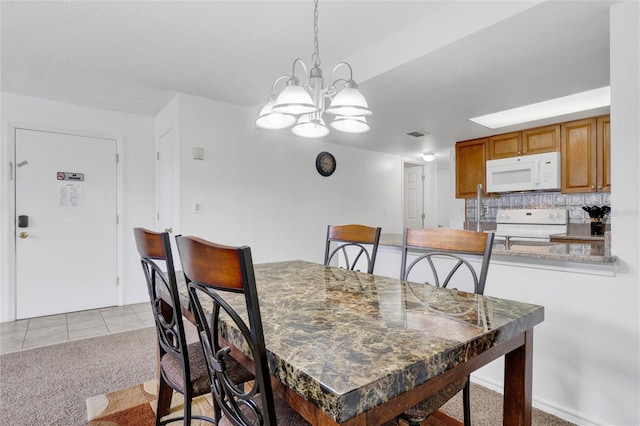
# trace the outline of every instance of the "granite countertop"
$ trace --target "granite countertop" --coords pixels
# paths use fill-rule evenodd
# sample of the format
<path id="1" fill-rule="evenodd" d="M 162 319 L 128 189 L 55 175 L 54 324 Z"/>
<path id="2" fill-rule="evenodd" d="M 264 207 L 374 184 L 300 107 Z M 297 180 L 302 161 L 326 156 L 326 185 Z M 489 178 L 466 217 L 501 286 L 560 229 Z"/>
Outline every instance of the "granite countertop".
<path id="1" fill-rule="evenodd" d="M 604 241 L 605 239 L 604 235 L 595 235 L 591 234 L 589 223 L 585 226 L 577 225 L 576 226 L 570 225 L 567 234 L 559 234 L 551 235 L 552 240 L 555 236 L 556 237 L 568 240 L 575 240 L 598 241 Z"/>
<path id="2" fill-rule="evenodd" d="M 458 365 L 488 349 L 513 338 L 543 321 L 544 307 L 451 290 L 301 261 L 290 261 L 254 265 L 270 370 L 278 379 L 340 424 Z M 230 294 L 226 300 L 246 318 L 243 295 Z M 184 280 L 179 280 L 181 298 L 185 297 Z"/>
<path id="3" fill-rule="evenodd" d="M 516 242 L 507 247 L 502 243 L 498 243 L 494 244 L 493 255 L 514 256 L 576 262 L 609 264 L 614 263 L 617 257 L 605 254 L 605 247 L 604 242 L 598 241 L 599 242 L 586 243 L 540 242 Z"/>
<path id="4" fill-rule="evenodd" d="M 615 263 L 616 257 L 606 252 L 603 238 L 594 238 L 593 242 L 585 243 L 545 242 L 513 242 L 507 249 L 502 242 L 495 243 L 492 255 L 505 256 L 516 256 L 521 257 L 523 261 L 527 258 L 546 259 L 552 260 L 588 263 L 610 264 Z M 402 247 L 403 235 L 399 234 L 381 233 L 380 245 Z M 573 234 L 576 239 L 589 239 L 577 234 Z"/>

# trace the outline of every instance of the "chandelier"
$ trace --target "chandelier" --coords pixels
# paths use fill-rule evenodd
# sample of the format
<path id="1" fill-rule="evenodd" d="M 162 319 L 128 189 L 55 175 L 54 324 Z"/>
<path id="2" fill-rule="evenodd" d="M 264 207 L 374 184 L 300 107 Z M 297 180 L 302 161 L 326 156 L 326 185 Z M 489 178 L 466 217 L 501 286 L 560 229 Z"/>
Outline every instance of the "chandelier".
<path id="1" fill-rule="evenodd" d="M 309 72 L 303 60 L 299 58 L 294 60 L 291 74 L 278 77 L 273 83 L 272 92 L 260 113 L 256 123 L 259 128 L 268 129 L 284 129 L 292 126 L 292 132 L 299 136 L 312 138 L 325 136 L 330 132 L 323 118 L 324 112 L 335 116 L 330 125 L 334 129 L 349 133 L 363 133 L 370 130 L 365 117 L 372 114 L 364 97 L 352 77 L 352 68 L 347 62 L 341 62 L 335 65 L 330 74 L 326 86 L 323 76 L 318 44 L 318 0 L 315 0 L 314 15 L 314 51 L 312 55 L 313 67 Z M 332 80 L 334 73 L 340 68 L 347 68 L 350 78 Z M 298 63 L 304 70 L 305 76 L 302 82 L 295 74 Z M 286 80 L 286 87 L 276 96 L 276 87 L 280 82 Z"/>

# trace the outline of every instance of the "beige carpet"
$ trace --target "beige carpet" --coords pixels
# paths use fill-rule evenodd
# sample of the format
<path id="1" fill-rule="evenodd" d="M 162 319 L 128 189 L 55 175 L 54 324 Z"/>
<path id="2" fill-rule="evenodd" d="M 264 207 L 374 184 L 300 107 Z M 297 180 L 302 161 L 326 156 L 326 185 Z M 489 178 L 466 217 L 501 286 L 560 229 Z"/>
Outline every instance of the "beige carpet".
<path id="1" fill-rule="evenodd" d="M 144 383 L 120 390 L 91 397 L 86 400 L 88 426 L 155 426 L 155 413 L 157 402 L 157 380 L 151 380 Z M 214 416 L 209 394 L 193 399 L 192 408 L 192 415 L 204 415 L 210 417 Z M 166 418 L 182 416 L 183 408 L 183 397 L 174 391 L 170 411 Z M 193 420 L 191 425 L 210 424 L 202 421 Z"/>
<path id="2" fill-rule="evenodd" d="M 155 374 L 157 339 L 154 326 L 143 329 L 119 333 L 0 355 L 0 424 L 10 426 L 31 426 L 45 424 L 49 426 L 87 426 L 86 397 L 132 386 L 153 378 Z"/>

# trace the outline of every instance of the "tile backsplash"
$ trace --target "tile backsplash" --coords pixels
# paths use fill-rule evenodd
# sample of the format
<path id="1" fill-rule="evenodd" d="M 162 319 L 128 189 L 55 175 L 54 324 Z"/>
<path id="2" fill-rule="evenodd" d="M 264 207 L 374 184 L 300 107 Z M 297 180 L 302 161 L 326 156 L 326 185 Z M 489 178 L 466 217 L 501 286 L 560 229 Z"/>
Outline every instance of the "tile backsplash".
<path id="1" fill-rule="evenodd" d="M 489 208 L 487 214 L 482 218 L 482 222 L 496 222 L 497 209 L 534 209 L 557 208 L 567 208 L 569 216 L 569 224 L 585 224 L 590 222 L 589 215 L 581 208 L 584 206 L 610 206 L 610 192 L 592 193 L 566 194 L 559 192 L 541 192 L 539 193 L 523 193 L 503 194 L 498 197 L 487 197 L 482 199 L 484 206 Z M 466 199 L 466 220 L 476 222 L 476 199 Z M 605 223 L 610 223 L 610 215 L 605 216 Z"/>

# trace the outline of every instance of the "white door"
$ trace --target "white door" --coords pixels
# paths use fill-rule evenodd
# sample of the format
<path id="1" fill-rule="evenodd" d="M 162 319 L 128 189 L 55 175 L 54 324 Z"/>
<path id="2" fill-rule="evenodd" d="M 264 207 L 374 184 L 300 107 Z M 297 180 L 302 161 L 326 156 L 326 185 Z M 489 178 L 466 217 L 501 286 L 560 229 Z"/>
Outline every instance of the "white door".
<path id="1" fill-rule="evenodd" d="M 117 305 L 116 215 L 117 169 L 116 161 L 117 147 L 116 140 L 21 129 L 16 129 L 16 312 L 18 319 Z"/>
<path id="2" fill-rule="evenodd" d="M 404 197 L 405 201 L 404 210 L 404 228 L 419 229 L 424 227 L 423 191 L 423 176 L 424 172 L 422 166 L 405 164 L 404 173 Z"/>

